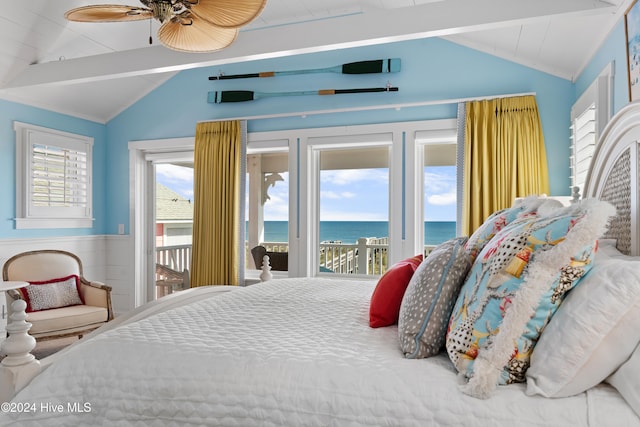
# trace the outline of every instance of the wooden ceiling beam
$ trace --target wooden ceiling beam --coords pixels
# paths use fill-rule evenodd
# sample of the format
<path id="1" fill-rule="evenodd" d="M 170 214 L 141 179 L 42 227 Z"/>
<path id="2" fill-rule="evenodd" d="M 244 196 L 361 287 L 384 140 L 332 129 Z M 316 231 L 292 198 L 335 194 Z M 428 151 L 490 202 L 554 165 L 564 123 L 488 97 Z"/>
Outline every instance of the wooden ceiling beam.
<path id="1" fill-rule="evenodd" d="M 364 13 L 323 20 L 241 32 L 236 42 L 229 47 L 218 52 L 203 54 L 178 52 L 159 46 L 123 51 L 74 59 L 30 65 L 25 71 L 6 84 L 3 88 L 14 88 L 47 85 L 63 85 L 91 82 L 157 73 L 181 71 L 187 69 L 331 50 L 416 39 L 449 35 L 521 24 L 553 16 L 602 13 L 616 13 L 618 8 L 606 2 L 595 0 L 447 0 L 403 8 L 368 11 Z M 110 25 L 102 23 L 86 25 Z"/>

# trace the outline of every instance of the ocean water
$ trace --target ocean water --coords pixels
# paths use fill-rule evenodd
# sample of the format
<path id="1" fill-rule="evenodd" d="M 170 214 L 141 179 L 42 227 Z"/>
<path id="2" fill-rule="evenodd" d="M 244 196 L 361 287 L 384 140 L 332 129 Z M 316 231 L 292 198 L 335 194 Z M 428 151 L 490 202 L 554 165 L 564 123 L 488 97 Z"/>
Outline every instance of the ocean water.
<path id="1" fill-rule="evenodd" d="M 324 221 L 320 223 L 320 241 L 334 241 L 338 240 L 346 244 L 353 244 L 357 242 L 358 238 L 365 237 L 375 237 L 379 238 L 388 236 L 388 222 L 384 221 L 369 221 L 365 222 L 349 221 Z M 447 221 L 426 221 L 424 231 L 424 240 L 426 245 L 436 245 L 452 238 L 456 237 L 456 223 Z M 288 221 L 265 221 L 265 242 L 288 242 Z"/>

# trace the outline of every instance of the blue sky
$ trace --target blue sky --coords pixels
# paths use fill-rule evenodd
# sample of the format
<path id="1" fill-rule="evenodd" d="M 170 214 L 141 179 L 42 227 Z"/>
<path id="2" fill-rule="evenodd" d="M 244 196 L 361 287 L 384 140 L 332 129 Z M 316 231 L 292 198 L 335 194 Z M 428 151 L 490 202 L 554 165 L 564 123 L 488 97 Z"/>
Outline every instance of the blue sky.
<path id="1" fill-rule="evenodd" d="M 386 170 L 374 169 L 366 170 L 345 170 L 323 171 L 321 179 L 321 221 L 388 221 L 388 174 Z M 456 211 L 456 175 L 454 166 L 426 168 L 424 179 L 424 205 L 426 221 L 455 221 Z M 158 164 L 156 168 L 158 182 L 177 192 L 187 199 L 193 200 L 193 177 L 191 169 L 167 164 Z M 283 174 L 284 181 L 278 181 L 275 186 L 269 188 L 270 199 L 265 204 L 264 216 L 266 220 L 286 221 L 288 217 L 288 174 Z"/>
<path id="2" fill-rule="evenodd" d="M 169 164 L 156 164 L 156 178 L 157 182 L 167 187 L 186 198 L 186 199 L 193 200 L 193 169 Z"/>

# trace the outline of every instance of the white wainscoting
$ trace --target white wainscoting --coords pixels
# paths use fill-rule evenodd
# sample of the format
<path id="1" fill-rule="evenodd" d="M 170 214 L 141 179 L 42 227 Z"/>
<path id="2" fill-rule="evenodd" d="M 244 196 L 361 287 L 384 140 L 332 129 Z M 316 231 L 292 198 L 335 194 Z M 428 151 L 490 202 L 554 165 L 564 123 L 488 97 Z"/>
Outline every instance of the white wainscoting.
<path id="1" fill-rule="evenodd" d="M 105 264 L 106 272 L 105 284 L 106 283 L 112 286 L 112 300 L 114 311 L 116 316 L 135 308 L 136 304 L 135 291 L 136 291 L 133 246 L 133 239 L 127 235 L 109 235 L 105 237 L 106 253 L 106 260 Z"/>
<path id="2" fill-rule="evenodd" d="M 134 272 L 132 242 L 131 236 L 107 235 L 85 236 L 21 239 L 0 239 L 0 266 L 4 264 L 10 257 L 18 253 L 35 250 L 48 249 L 66 250 L 79 256 L 83 262 L 84 276 L 88 279 L 102 282 L 112 287 L 112 304 L 116 316 L 135 308 L 135 299 Z M 3 307 L 6 302 L 2 295 L 0 303 Z"/>

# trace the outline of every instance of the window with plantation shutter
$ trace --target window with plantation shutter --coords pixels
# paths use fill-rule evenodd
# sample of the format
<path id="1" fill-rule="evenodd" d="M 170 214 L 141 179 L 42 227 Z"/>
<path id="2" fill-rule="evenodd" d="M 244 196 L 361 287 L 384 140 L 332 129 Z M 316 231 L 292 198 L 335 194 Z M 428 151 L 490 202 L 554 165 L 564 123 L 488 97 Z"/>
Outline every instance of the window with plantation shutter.
<path id="1" fill-rule="evenodd" d="M 570 159 L 571 183 L 572 188 L 578 187 L 582 195 L 591 161 L 595 152 L 599 136 L 612 114 L 612 108 L 611 89 L 613 81 L 613 63 L 609 63 L 589 87 L 581 95 L 571 109 L 571 155 Z"/>
<path id="2" fill-rule="evenodd" d="M 15 121 L 14 126 L 16 133 L 16 228 L 86 228 L 92 226 L 91 209 L 92 204 L 91 189 L 92 151 L 93 138 L 73 134 L 21 123 Z"/>

